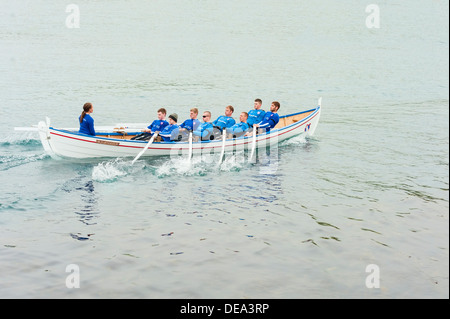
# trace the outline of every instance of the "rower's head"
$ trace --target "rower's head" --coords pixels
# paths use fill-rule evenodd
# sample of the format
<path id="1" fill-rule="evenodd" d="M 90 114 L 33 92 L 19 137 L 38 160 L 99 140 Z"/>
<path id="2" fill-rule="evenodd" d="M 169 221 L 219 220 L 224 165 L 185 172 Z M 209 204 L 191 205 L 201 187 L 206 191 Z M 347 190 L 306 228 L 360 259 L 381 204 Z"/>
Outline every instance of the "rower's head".
<path id="1" fill-rule="evenodd" d="M 262 100 L 260 99 L 255 99 L 254 104 L 254 109 L 258 110 L 261 109 L 262 104 Z"/>
<path id="2" fill-rule="evenodd" d="M 278 111 L 280 107 L 280 103 L 276 101 L 272 102 L 272 103 L 270 108 L 271 112 L 275 113 L 278 112 Z"/>
<path id="3" fill-rule="evenodd" d="M 198 114 L 198 110 L 197 108 L 194 108 L 190 109 L 190 118 L 193 119 L 197 119 Z"/>
<path id="4" fill-rule="evenodd" d="M 178 115 L 176 113 L 172 113 L 174 114 L 169 115 L 169 124 L 173 125 L 176 124 L 177 124 L 178 119 Z"/>
<path id="5" fill-rule="evenodd" d="M 234 111 L 234 110 L 233 106 L 229 105 L 228 105 L 225 110 L 225 114 L 227 117 L 231 117 Z"/>
<path id="6" fill-rule="evenodd" d="M 161 120 L 165 120 L 167 112 L 165 108 L 160 108 L 157 112 L 158 119 Z"/>
<path id="7" fill-rule="evenodd" d="M 211 112 L 207 111 L 205 111 L 202 116 L 204 122 L 211 122 Z"/>
<path id="8" fill-rule="evenodd" d="M 242 112 L 240 115 L 240 121 L 244 123 L 246 123 L 248 118 L 248 113 L 246 112 Z"/>

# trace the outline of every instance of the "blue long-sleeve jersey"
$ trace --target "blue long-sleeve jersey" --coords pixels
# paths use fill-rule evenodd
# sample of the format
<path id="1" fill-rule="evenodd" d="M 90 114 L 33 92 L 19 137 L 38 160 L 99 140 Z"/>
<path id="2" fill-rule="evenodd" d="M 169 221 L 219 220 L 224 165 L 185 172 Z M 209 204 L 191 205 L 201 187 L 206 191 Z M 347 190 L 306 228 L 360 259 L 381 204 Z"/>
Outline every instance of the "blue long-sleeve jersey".
<path id="1" fill-rule="evenodd" d="M 260 109 L 260 110 L 253 109 L 248 112 L 248 117 L 247 122 L 249 126 L 253 126 L 255 124 L 260 123 L 263 119 L 266 112 L 265 111 Z"/>
<path id="2" fill-rule="evenodd" d="M 164 129 L 160 132 L 159 136 L 160 135 L 164 141 L 170 141 L 176 139 L 178 136 L 179 130 L 179 126 L 176 124 L 172 124 L 164 127 Z"/>
<path id="3" fill-rule="evenodd" d="M 199 136 L 203 138 L 205 138 L 213 132 L 213 124 L 208 122 L 205 122 L 201 124 L 193 133 L 194 136 Z"/>
<path id="4" fill-rule="evenodd" d="M 227 133 L 234 134 L 238 134 L 243 133 L 248 131 L 249 127 L 249 125 L 248 124 L 244 122 L 239 122 L 241 123 L 238 123 L 229 128 L 227 128 Z"/>
<path id="5" fill-rule="evenodd" d="M 96 134 L 94 127 L 94 120 L 89 114 L 85 114 L 85 115 L 83 119 L 80 124 L 79 134 L 80 133 L 95 136 Z M 81 117 L 80 115 L 79 120 Z"/>
<path id="6" fill-rule="evenodd" d="M 193 131 L 197 130 L 197 129 L 201 124 L 199 120 L 197 119 L 187 119 L 189 120 L 185 120 L 180 126 L 180 128 L 183 128 L 189 131 Z"/>
<path id="7" fill-rule="evenodd" d="M 169 123 L 167 121 L 163 120 L 156 120 L 152 122 L 147 128 L 151 130 L 153 134 L 154 133 L 158 131 L 161 132 L 162 132 L 167 125 L 168 127 Z"/>
<path id="8" fill-rule="evenodd" d="M 224 115 L 222 115 L 213 122 L 213 126 L 217 126 L 221 128 L 222 129 L 231 127 L 236 124 L 235 120 L 231 117 L 228 117 Z"/>
<path id="9" fill-rule="evenodd" d="M 268 132 L 273 128 L 276 126 L 279 121 L 279 115 L 276 113 L 270 112 L 266 112 L 264 117 L 262 121 L 259 123 L 259 127 L 264 129 Z"/>

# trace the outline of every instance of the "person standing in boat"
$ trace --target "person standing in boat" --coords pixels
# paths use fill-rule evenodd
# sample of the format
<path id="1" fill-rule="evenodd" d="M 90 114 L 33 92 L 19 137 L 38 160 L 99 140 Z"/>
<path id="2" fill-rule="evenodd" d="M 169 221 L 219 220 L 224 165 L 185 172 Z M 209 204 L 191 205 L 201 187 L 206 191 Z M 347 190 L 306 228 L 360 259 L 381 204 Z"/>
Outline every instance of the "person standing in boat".
<path id="1" fill-rule="evenodd" d="M 83 107 L 83 111 L 79 118 L 80 127 L 79 129 L 79 133 L 95 136 L 96 134 L 94 127 L 94 119 L 89 115 L 93 113 L 93 107 L 92 103 L 85 103 Z"/>
<path id="2" fill-rule="evenodd" d="M 132 140 L 149 140 L 154 133 L 157 132 L 161 132 L 165 127 L 169 125 L 169 123 L 165 120 L 167 112 L 165 108 L 161 108 L 157 111 L 157 115 L 158 119 L 153 121 L 147 128 L 142 130 L 143 133 L 132 138 Z"/>
<path id="3" fill-rule="evenodd" d="M 240 123 L 238 123 L 227 129 L 227 134 L 231 134 L 232 138 L 240 137 L 241 136 L 248 132 L 249 128 L 248 122 L 248 118 L 249 116 L 247 112 L 242 112 L 240 115 Z"/>
<path id="4" fill-rule="evenodd" d="M 189 133 L 195 131 L 201 124 L 199 120 L 197 119 L 198 113 L 198 109 L 193 107 L 190 111 L 190 119 L 185 120 L 183 123 L 179 125 L 180 129 L 179 131 L 182 139 L 188 137 Z"/>
<path id="5" fill-rule="evenodd" d="M 179 131 L 179 127 L 177 124 L 178 119 L 178 115 L 175 113 L 169 116 L 169 125 L 165 126 L 163 130 L 159 133 L 163 141 L 167 142 L 178 139 Z"/>
<path id="6" fill-rule="evenodd" d="M 275 101 L 271 103 L 270 112 L 266 112 L 264 117 L 262 121 L 258 124 L 254 124 L 258 129 L 259 132 L 262 129 L 268 132 L 277 125 L 279 121 L 279 117 L 278 113 L 277 113 L 280 107 L 280 103 L 276 101 Z M 247 133 L 251 135 L 253 133 Z"/>
<path id="7" fill-rule="evenodd" d="M 193 134 L 196 139 L 201 138 L 201 140 L 209 140 L 210 135 L 213 131 L 213 126 L 211 122 L 211 112 L 207 111 L 205 111 L 202 117 L 204 122 L 195 130 L 194 130 Z"/>
<path id="8" fill-rule="evenodd" d="M 250 110 L 248 113 L 248 118 L 247 123 L 251 128 L 254 124 L 259 123 L 263 120 L 265 113 L 265 111 L 261 109 L 262 105 L 262 100 L 260 99 L 255 99 L 254 104 L 254 109 Z"/>

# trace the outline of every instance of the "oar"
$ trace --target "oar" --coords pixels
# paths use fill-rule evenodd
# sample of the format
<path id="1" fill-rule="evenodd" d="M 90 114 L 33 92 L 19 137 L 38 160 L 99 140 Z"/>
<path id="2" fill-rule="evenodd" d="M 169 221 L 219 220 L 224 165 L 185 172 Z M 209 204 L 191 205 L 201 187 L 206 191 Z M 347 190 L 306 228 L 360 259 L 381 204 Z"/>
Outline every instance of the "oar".
<path id="1" fill-rule="evenodd" d="M 157 137 L 158 133 L 159 132 L 155 132 L 154 134 L 149 141 L 143 150 L 136 156 L 132 162 L 132 166 L 135 162 L 135 161 L 141 157 L 153 142 L 156 137 Z"/>
<path id="2" fill-rule="evenodd" d="M 225 147 L 226 141 L 226 128 L 224 128 L 222 134 L 223 134 L 222 137 L 223 135 L 222 142 L 222 148 L 218 164 L 217 163 L 217 167 L 219 167 L 221 163 L 224 156 Z"/>
<path id="3" fill-rule="evenodd" d="M 193 134 L 191 130 L 189 133 L 189 148 L 188 161 L 190 162 L 193 152 Z"/>
<path id="4" fill-rule="evenodd" d="M 117 126 L 96 126 L 95 129 L 96 132 L 108 132 L 119 131 L 130 132 L 132 133 L 137 131 L 141 129 L 139 128 L 131 128 L 127 127 L 125 128 Z M 14 127 L 15 132 L 16 131 L 25 131 L 35 132 L 39 131 L 37 125 L 33 125 L 29 127 Z M 74 128 L 58 128 L 62 130 L 73 131 L 77 131 L 80 129 L 78 128 L 72 127 Z"/>
<path id="5" fill-rule="evenodd" d="M 251 163 L 253 158 L 256 146 L 256 130 L 257 130 L 256 126 L 253 126 L 252 144 L 252 147 L 250 157 L 249 156 L 248 162 Z"/>

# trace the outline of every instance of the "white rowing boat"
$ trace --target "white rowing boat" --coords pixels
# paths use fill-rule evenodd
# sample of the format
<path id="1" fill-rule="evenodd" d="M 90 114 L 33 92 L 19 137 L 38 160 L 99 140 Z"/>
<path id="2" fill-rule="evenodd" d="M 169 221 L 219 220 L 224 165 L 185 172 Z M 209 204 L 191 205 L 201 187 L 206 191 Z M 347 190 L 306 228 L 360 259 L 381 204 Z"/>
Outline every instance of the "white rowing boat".
<path id="1" fill-rule="evenodd" d="M 144 126 L 133 125 L 110 127 L 96 127 L 97 136 L 92 136 L 78 133 L 78 129 L 57 128 L 50 126 L 50 120 L 40 121 L 36 129 L 39 133 L 40 139 L 45 151 L 53 157 L 84 158 L 109 157 L 135 157 L 145 149 L 141 156 L 146 157 L 152 156 L 185 155 L 193 156 L 200 154 L 206 154 L 256 149 L 269 146 L 299 135 L 312 136 L 317 128 L 321 112 L 321 99 L 319 99 L 318 107 L 312 109 L 284 116 L 280 116 L 280 120 L 276 127 L 269 131 L 253 136 L 244 136 L 233 138 L 194 142 L 190 141 L 184 142 L 153 142 L 149 147 L 147 141 L 131 140 L 134 135 L 141 134 L 140 130 Z M 24 130 L 24 128 L 16 128 L 16 130 Z"/>

